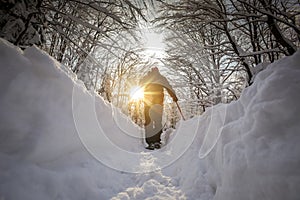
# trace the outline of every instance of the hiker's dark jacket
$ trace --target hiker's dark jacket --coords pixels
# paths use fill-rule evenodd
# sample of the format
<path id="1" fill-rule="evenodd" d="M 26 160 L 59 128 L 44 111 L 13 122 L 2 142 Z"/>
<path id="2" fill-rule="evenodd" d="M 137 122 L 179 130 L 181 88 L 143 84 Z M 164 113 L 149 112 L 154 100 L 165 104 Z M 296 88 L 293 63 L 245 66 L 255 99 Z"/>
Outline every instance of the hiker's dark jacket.
<path id="1" fill-rule="evenodd" d="M 164 95 L 163 88 L 165 88 L 174 101 L 178 100 L 173 89 L 166 78 L 159 73 L 159 71 L 150 71 L 149 73 L 140 80 L 140 85 L 144 87 L 144 99 L 148 106 L 149 105 L 158 104 L 162 105 L 164 100 Z"/>

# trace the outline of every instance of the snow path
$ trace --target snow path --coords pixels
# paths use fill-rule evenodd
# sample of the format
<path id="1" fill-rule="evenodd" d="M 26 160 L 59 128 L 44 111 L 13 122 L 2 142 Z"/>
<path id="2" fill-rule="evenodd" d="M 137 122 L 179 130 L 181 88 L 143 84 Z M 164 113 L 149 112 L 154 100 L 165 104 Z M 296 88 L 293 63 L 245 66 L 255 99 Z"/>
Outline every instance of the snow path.
<path id="1" fill-rule="evenodd" d="M 144 171 L 149 171 L 156 170 L 149 173 L 140 173 L 135 176 L 135 187 L 131 187 L 127 188 L 122 192 L 121 192 L 111 199 L 113 200 L 125 200 L 156 199 L 186 199 L 185 195 L 180 189 L 179 185 L 176 185 L 175 181 L 170 177 L 164 175 L 161 169 L 155 162 L 157 158 L 150 153 L 146 152 L 140 152 L 143 156 L 140 163 L 140 167 L 144 169 Z"/>

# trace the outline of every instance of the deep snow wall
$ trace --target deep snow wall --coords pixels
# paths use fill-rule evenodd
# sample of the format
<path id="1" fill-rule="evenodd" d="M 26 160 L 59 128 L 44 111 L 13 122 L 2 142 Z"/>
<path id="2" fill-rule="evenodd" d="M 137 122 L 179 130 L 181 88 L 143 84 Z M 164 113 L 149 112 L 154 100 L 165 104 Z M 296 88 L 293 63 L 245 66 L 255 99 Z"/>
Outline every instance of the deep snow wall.
<path id="1" fill-rule="evenodd" d="M 121 128 L 128 129 L 127 132 L 131 132 L 140 136 L 139 129 L 118 110 L 105 102 L 102 98 L 92 93 L 87 91 L 82 82 L 78 80 L 70 71 L 44 52 L 33 46 L 23 51 L 7 42 L 1 39 L 1 50 L 0 97 L 1 114 L 0 112 L 1 123 L 0 127 L 1 133 L 1 141 L 0 151 L 8 154 L 21 156 L 20 157 L 39 162 L 55 159 L 65 152 L 71 152 L 84 149 L 80 138 L 80 134 L 86 134 L 96 129 L 98 125 L 108 133 L 108 137 L 120 146 L 124 148 L 128 148 L 126 139 L 133 143 L 133 147 L 137 147 L 141 140 L 122 134 Z M 84 133 L 79 133 L 79 122 L 73 119 L 77 117 L 85 126 Z M 100 124 L 91 124 L 91 121 L 97 119 Z M 96 144 L 104 145 L 102 141 L 95 141 Z M 127 150 L 135 151 L 137 148 L 131 148 Z M 76 113 L 81 116 L 75 116 Z"/>
<path id="2" fill-rule="evenodd" d="M 236 200 L 265 199 L 280 200 L 284 199 L 295 200 L 299 199 L 300 183 L 300 100 L 300 50 L 292 56 L 286 57 L 271 64 L 263 71 L 257 75 L 253 84 L 245 89 L 241 95 L 240 99 L 227 105 L 219 105 L 209 110 L 202 118 L 210 118 L 209 122 L 212 126 L 200 127 L 199 134 L 205 134 L 204 139 L 197 142 L 201 147 L 199 154 L 206 166 L 204 173 L 210 184 L 215 191 L 215 195 L 213 199 L 222 200 Z"/>
<path id="3" fill-rule="evenodd" d="M 67 69 L 44 52 L 33 46 L 23 51 L 4 40 L 0 38 L 0 199 L 108 199 L 123 189 L 124 185 L 132 185 L 128 180 L 129 174 L 123 174 L 104 165 L 89 153 L 80 138 L 80 134 L 85 135 L 99 130 L 97 124 L 91 124 L 94 116 L 101 123 L 104 130 L 112 140 L 122 147 L 133 152 L 140 149 L 141 144 L 139 139 L 122 134 L 120 123 L 131 133 L 140 134 L 140 130 L 127 119 L 117 110 L 112 111 L 111 105 L 105 103 L 102 98 L 87 92 L 82 82 L 78 80 Z M 90 140 L 92 145 L 97 146 L 102 153 L 111 153 L 111 149 L 107 149 L 103 140 Z M 79 134 L 74 117 L 74 111 L 83 121 L 85 130 Z M 74 97 L 74 88 L 78 95 Z M 92 108 L 94 112 L 87 112 Z M 119 177 L 120 179 L 112 178 Z"/>
<path id="4" fill-rule="evenodd" d="M 245 89 L 242 93 L 240 99 L 229 104 L 220 104 L 210 108 L 201 116 L 191 119 L 184 123 L 188 126 L 190 131 L 196 131 L 197 135 L 188 150 L 173 164 L 162 170 L 167 175 L 173 177 L 187 194 L 188 199 L 241 200 L 255 200 L 259 199 L 268 200 L 280 200 L 284 199 L 293 200 L 299 200 L 300 182 L 300 100 L 300 49 L 292 56 L 286 57 L 271 64 L 264 70 L 257 74 L 253 84 Z M 186 134 L 186 130 L 177 134 Z"/>

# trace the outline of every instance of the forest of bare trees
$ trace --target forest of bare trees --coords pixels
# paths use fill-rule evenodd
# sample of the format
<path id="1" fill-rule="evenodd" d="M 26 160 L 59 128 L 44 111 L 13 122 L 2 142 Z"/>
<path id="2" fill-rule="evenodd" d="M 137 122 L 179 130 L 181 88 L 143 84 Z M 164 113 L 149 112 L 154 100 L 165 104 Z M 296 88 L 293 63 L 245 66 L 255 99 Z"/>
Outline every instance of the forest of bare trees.
<path id="1" fill-rule="evenodd" d="M 132 116 L 133 109 L 142 109 L 136 104 L 132 107 L 129 95 L 131 87 L 137 85 L 139 79 L 154 64 L 153 60 L 146 59 L 145 55 L 141 30 L 147 28 L 146 24 L 154 27 L 157 33 L 163 34 L 165 46 L 165 57 L 155 59 L 164 70 L 164 74 L 170 79 L 179 98 L 179 102 L 187 118 L 200 114 L 213 105 L 220 103 L 228 103 L 239 98 L 240 94 L 244 88 L 252 84 L 256 74 L 267 63 L 271 63 L 282 57 L 291 55 L 296 52 L 300 45 L 300 11 L 299 0 L 147 0 L 109 0 L 105 1 L 89 0 L 22 0 L 18 1 L 0 1 L 0 36 L 20 47 L 25 48 L 32 45 L 36 45 L 70 69 L 83 81 L 89 90 L 95 91 L 105 99 Z M 168 116 L 165 118 L 174 120 L 174 105 L 166 103 Z"/>
<path id="2" fill-rule="evenodd" d="M 216 104 L 221 102 L 226 103 L 238 98 L 243 88 L 252 83 L 256 65 L 263 63 L 270 63 L 284 56 L 292 55 L 296 51 L 299 46 L 299 1 L 271 0 L 232 0 L 228 1 L 218 0 L 194 0 L 178 1 L 161 1 L 161 6 L 159 16 L 155 21 L 161 26 L 168 30 L 166 39 L 168 46 L 167 52 L 168 56 L 166 60 L 167 64 L 177 72 L 180 71 L 183 75 L 191 93 L 190 99 L 197 101 L 198 105 L 202 105 L 204 109 L 212 104 Z"/>

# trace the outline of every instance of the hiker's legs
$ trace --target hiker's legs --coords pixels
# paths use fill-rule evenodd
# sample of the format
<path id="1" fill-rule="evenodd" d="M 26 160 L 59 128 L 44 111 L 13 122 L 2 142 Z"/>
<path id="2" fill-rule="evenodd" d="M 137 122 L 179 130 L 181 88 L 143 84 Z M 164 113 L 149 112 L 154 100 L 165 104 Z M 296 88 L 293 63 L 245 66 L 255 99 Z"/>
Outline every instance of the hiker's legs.
<path id="1" fill-rule="evenodd" d="M 145 132 L 145 139 L 147 144 L 149 145 L 154 142 L 151 139 L 152 134 L 153 130 L 153 122 L 150 116 L 150 107 L 151 106 L 145 105 L 144 109 L 145 121 L 145 126 L 144 124 Z"/>
<path id="2" fill-rule="evenodd" d="M 163 109 L 162 105 L 158 104 L 152 105 L 149 111 L 149 115 L 151 119 L 151 124 L 150 122 L 151 127 L 148 129 L 151 129 L 151 134 L 147 135 L 147 137 L 149 136 L 148 140 L 152 143 L 160 142 L 161 141 L 160 137 L 162 132 L 162 113 Z"/>

